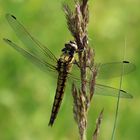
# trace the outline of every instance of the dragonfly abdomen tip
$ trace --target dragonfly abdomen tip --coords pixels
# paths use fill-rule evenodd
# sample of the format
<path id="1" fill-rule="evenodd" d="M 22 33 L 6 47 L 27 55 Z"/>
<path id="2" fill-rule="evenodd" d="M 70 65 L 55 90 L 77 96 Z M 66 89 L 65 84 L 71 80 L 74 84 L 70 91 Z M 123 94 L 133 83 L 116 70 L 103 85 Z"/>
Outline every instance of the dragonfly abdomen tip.
<path id="1" fill-rule="evenodd" d="M 54 122 L 55 121 L 51 118 L 49 122 L 48 126 L 51 126 L 52 127 Z"/>

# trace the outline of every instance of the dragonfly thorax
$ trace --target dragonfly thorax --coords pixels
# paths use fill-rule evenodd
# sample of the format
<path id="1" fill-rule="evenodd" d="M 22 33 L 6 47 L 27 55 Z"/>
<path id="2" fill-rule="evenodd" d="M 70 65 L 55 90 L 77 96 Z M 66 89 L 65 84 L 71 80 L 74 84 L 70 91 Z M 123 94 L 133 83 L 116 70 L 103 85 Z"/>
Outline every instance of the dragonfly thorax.
<path id="1" fill-rule="evenodd" d="M 75 53 L 77 49 L 77 46 L 75 42 L 70 41 L 70 42 L 65 44 L 65 46 L 62 50 L 62 55 L 65 55 L 73 57 L 73 56 Z"/>
<path id="2" fill-rule="evenodd" d="M 57 62 L 57 70 L 62 72 L 63 71 L 69 72 L 69 71 L 71 68 L 74 60 L 74 56 L 77 50 L 77 46 L 75 42 L 70 41 L 69 43 L 65 44 L 65 46 L 62 50 L 62 53 L 58 61 Z"/>

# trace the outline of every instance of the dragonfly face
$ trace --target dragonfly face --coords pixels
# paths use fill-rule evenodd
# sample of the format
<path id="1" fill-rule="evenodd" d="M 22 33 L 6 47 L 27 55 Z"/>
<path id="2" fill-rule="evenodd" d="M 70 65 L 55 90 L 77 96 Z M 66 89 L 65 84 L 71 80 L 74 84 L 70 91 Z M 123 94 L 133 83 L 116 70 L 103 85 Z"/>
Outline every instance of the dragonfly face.
<path id="1" fill-rule="evenodd" d="M 58 79 L 55 98 L 53 106 L 50 121 L 50 123 L 48 124 L 52 125 L 55 119 L 59 109 L 62 99 L 67 79 L 67 76 L 70 81 L 76 80 L 75 81 L 79 82 L 80 78 L 77 73 L 79 72 L 79 69 L 77 65 L 73 65 L 74 59 L 74 57 L 77 51 L 77 45 L 73 42 L 70 41 L 69 43 L 65 44 L 65 46 L 62 50 L 62 54 L 58 60 L 53 53 L 45 46 L 43 45 L 29 33 L 25 27 L 17 20 L 15 16 L 8 14 L 6 14 L 6 18 L 8 22 L 19 38 L 25 46 L 24 47 L 24 48 L 17 45 L 8 39 L 4 38 L 4 41 L 29 60 L 34 64 L 38 66 L 39 68 L 47 73 L 51 72 L 58 75 L 57 79 Z M 123 75 L 127 74 L 130 72 L 135 70 L 135 65 L 126 61 L 122 62 L 114 62 L 103 64 L 101 64 L 98 73 L 98 78 L 109 78 L 116 77 L 121 75 L 121 72 L 122 64 L 124 69 Z M 95 93 L 101 95 L 111 96 L 118 97 L 118 93 L 120 90 L 120 97 L 125 98 L 132 98 L 132 95 L 128 94 L 125 90 L 117 89 L 112 87 L 99 84 L 96 83 L 95 89 Z M 72 67 L 72 71 L 70 72 L 71 67 Z"/>
<path id="2" fill-rule="evenodd" d="M 67 63 L 73 63 L 74 58 L 77 48 L 77 46 L 75 42 L 70 41 L 69 43 L 65 44 L 65 46 L 62 50 L 61 49 L 62 53 L 60 57 L 60 60 Z"/>
<path id="3" fill-rule="evenodd" d="M 65 46 L 62 50 L 63 55 L 74 56 L 74 52 L 75 53 L 77 49 L 77 44 L 73 41 L 68 42 L 70 43 L 65 44 Z"/>

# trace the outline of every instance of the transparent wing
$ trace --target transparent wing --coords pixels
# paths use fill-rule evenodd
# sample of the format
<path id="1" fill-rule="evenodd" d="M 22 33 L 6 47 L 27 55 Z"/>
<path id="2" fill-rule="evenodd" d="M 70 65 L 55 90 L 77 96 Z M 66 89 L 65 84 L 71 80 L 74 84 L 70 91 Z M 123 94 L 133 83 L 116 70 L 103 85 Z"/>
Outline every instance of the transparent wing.
<path id="1" fill-rule="evenodd" d="M 126 91 L 115 88 L 109 86 L 98 84 L 96 84 L 95 89 L 95 94 L 99 95 L 110 96 L 118 97 L 119 95 L 119 91 L 120 93 L 120 98 L 133 98 L 133 96 L 127 92 Z"/>
<path id="2" fill-rule="evenodd" d="M 43 61 L 46 61 L 54 65 L 56 65 L 57 61 L 57 59 L 49 49 L 43 45 L 36 39 L 31 36 L 26 29 L 13 15 L 7 14 L 6 13 L 6 18 L 8 22 L 12 28 L 15 32 L 16 34 L 25 46 L 26 49 L 25 50 L 30 53 L 37 57 L 39 59 Z"/>
<path id="3" fill-rule="evenodd" d="M 56 72 L 56 67 L 50 64 L 44 60 L 42 58 L 42 60 L 36 56 L 34 54 L 30 53 L 24 49 L 20 47 L 11 41 L 7 39 L 4 39 L 5 42 L 11 46 L 21 54 L 28 59 L 33 63 L 38 66 L 41 70 L 49 72 L 47 71 L 51 71 Z"/>
<path id="4" fill-rule="evenodd" d="M 121 76 L 122 72 L 121 71 L 123 66 L 123 75 L 129 74 L 131 72 L 135 70 L 135 65 L 127 61 L 123 61 L 121 62 L 114 62 L 101 64 L 99 65 L 98 76 L 96 77 L 100 78 L 105 79 L 117 77 Z"/>
<path id="5" fill-rule="evenodd" d="M 135 65 L 127 61 L 122 61 L 124 62 L 117 62 L 107 63 L 100 65 L 99 70 L 98 77 L 96 78 L 112 78 L 116 77 L 121 76 L 121 72 L 122 66 L 123 64 L 124 70 L 123 76 L 124 75 L 125 75 L 135 70 Z M 132 98 L 133 96 L 127 92 L 123 90 L 108 86 L 100 84 L 96 84 L 95 87 L 95 94 L 99 95 L 110 96 L 118 97 L 120 91 L 120 98 Z M 69 75 L 69 77 L 70 81 L 74 81 L 79 88 L 80 86 L 80 71 L 78 66 L 74 64 L 73 69 Z M 88 77 L 90 78 L 90 74 Z M 89 83 L 89 81 L 86 82 Z"/>
<path id="6" fill-rule="evenodd" d="M 134 64 L 129 62 L 130 61 L 124 61 L 120 62 L 113 62 L 109 63 L 97 64 L 98 68 L 97 78 L 100 79 L 108 79 L 117 77 L 121 76 L 121 75 L 122 65 L 124 70 L 123 72 L 123 75 L 126 75 L 134 71 L 136 68 Z M 79 79 L 80 81 L 80 71 L 79 67 L 75 64 L 74 64 L 71 73 L 70 71 L 70 76 L 73 77 L 78 80 Z M 87 73 L 87 77 L 91 78 L 90 77 L 90 73 Z M 87 66 L 87 70 L 90 71 L 90 70 Z"/>

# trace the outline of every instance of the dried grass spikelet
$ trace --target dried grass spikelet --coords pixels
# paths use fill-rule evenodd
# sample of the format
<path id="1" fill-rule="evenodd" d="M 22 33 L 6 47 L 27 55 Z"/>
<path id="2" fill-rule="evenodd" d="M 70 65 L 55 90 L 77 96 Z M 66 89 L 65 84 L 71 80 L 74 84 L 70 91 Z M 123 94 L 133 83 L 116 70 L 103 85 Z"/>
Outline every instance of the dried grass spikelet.
<path id="1" fill-rule="evenodd" d="M 88 43 L 88 38 L 87 27 L 89 20 L 88 0 L 75 0 L 75 9 L 73 12 L 67 4 L 64 4 L 63 7 L 65 14 L 68 28 L 72 35 L 77 45 L 78 49 L 78 66 L 80 70 L 81 80 L 81 88 L 79 89 L 78 87 L 78 90 L 76 86 L 73 82 L 72 89 L 72 93 L 74 101 L 73 104 L 73 109 L 74 119 L 76 122 L 78 126 L 80 138 L 80 140 L 86 140 L 87 119 L 87 115 L 90 105 L 90 103 L 93 97 L 94 93 L 96 76 L 97 76 L 97 69 L 95 65 L 94 67 L 94 55 L 95 55 L 93 50 L 89 48 Z M 90 73 L 89 76 L 89 78 L 87 74 L 88 72 Z"/>
<path id="2" fill-rule="evenodd" d="M 79 129 L 80 139 L 81 140 L 85 140 L 86 138 L 86 134 L 87 120 L 87 116 L 88 102 L 87 98 L 79 89 L 79 92 L 76 88 L 75 84 L 73 84 L 72 87 L 72 93 L 74 101 L 73 111 L 74 115 L 74 118 L 77 124 Z"/>
<path id="3" fill-rule="evenodd" d="M 87 121 L 87 116 L 90 105 L 90 103 L 92 99 L 94 93 L 95 81 L 97 73 L 96 69 L 91 70 L 90 68 L 91 73 L 90 80 L 88 83 L 85 82 L 84 84 L 88 84 L 84 86 L 88 87 L 86 86 L 89 85 L 89 94 L 86 93 L 86 94 L 82 92 L 82 88 L 81 90 L 76 88 L 76 86 L 73 82 L 72 89 L 72 93 L 74 101 L 73 110 L 74 118 L 77 124 L 79 129 L 80 139 L 81 140 L 85 140 L 86 138 Z M 89 64 L 94 63 L 90 60 L 89 60 Z M 89 59 L 91 58 L 90 56 L 86 55 Z M 93 52 L 88 52 L 91 53 Z"/>
<path id="4" fill-rule="evenodd" d="M 96 126 L 95 130 L 93 134 L 93 138 L 91 139 L 96 140 L 97 140 L 97 138 L 99 131 L 102 120 L 103 116 L 103 113 L 104 109 L 102 109 L 96 122 Z"/>
<path id="5" fill-rule="evenodd" d="M 86 136 L 87 122 L 87 116 L 90 105 L 90 103 L 94 94 L 95 81 L 97 73 L 96 68 L 92 73 L 91 79 L 89 83 L 89 90 L 90 90 L 89 94 L 85 94 L 79 89 L 77 89 L 75 84 L 73 82 L 72 89 L 72 93 L 74 101 L 73 104 L 74 104 L 73 106 L 73 110 L 74 118 L 78 126 L 80 136 L 80 140 L 86 140 Z"/>
<path id="6" fill-rule="evenodd" d="M 75 11 L 73 12 L 67 4 L 63 4 L 63 7 L 67 21 L 68 28 L 75 40 L 78 46 L 79 51 L 80 49 L 84 49 L 85 47 L 85 42 L 84 44 L 85 40 L 87 43 L 87 25 L 89 21 L 89 17 L 88 6 L 87 4 L 88 0 L 79 0 L 81 1 L 76 1 L 75 4 Z"/>

